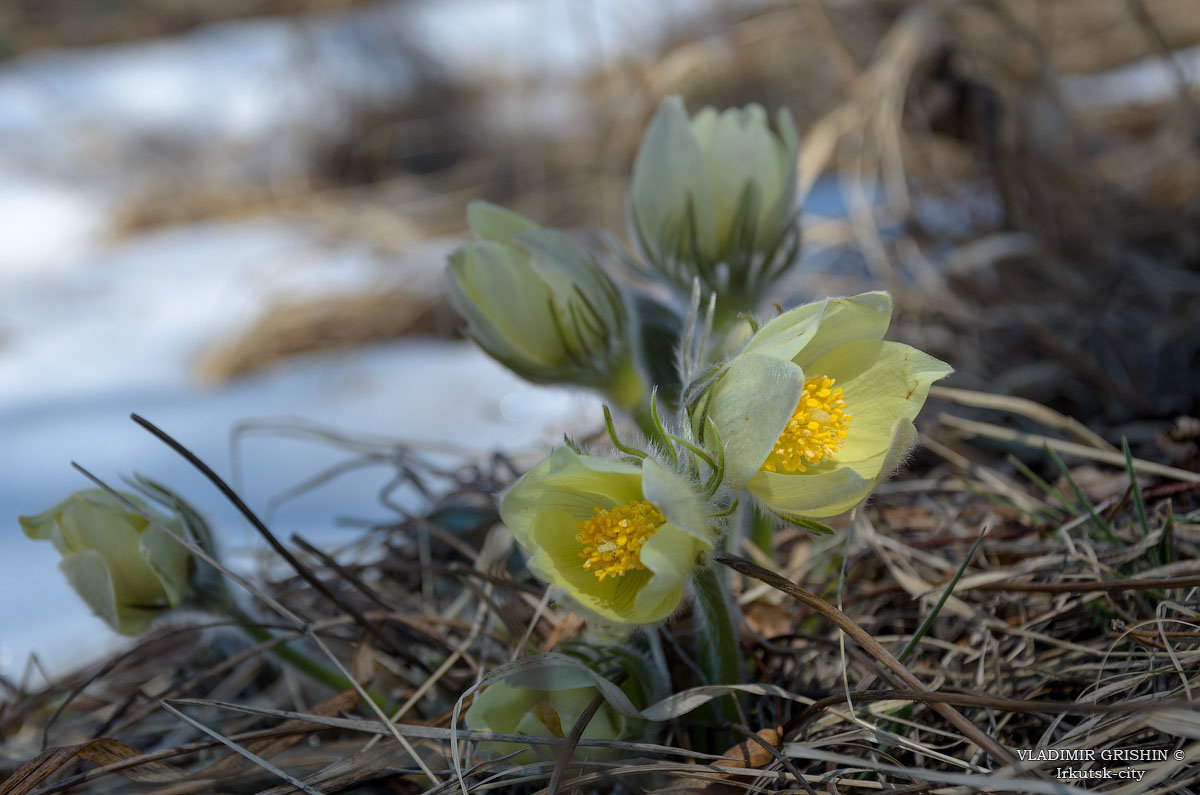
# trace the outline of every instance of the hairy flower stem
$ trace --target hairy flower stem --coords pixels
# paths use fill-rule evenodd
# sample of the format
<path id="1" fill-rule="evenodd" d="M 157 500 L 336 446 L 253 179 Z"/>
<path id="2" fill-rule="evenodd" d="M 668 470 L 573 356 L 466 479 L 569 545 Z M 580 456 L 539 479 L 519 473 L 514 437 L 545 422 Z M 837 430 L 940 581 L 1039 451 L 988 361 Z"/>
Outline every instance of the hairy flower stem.
<path id="1" fill-rule="evenodd" d="M 354 684 L 340 674 L 283 642 L 278 642 L 269 649 L 278 659 L 299 671 L 339 692 L 354 689 Z M 254 618 L 244 612 L 239 607 L 229 606 L 230 616 L 238 622 L 240 627 L 249 637 L 258 642 L 278 641 L 275 635 L 265 628 L 257 625 Z M 387 699 L 375 691 L 367 689 L 367 693 L 374 702 L 387 712 L 391 709 Z"/>
<path id="2" fill-rule="evenodd" d="M 773 540 L 775 525 L 775 519 L 756 506 L 753 506 L 749 518 L 749 537 L 753 544 L 761 550 L 768 558 L 772 558 L 774 553 L 774 544 Z"/>
<path id="3" fill-rule="evenodd" d="M 742 682 L 742 658 L 737 639 L 737 633 L 728 599 L 718 571 L 711 566 L 699 569 L 692 582 L 695 599 L 695 612 L 697 620 L 697 658 L 701 669 L 710 684 L 738 684 Z M 728 696 L 712 701 L 713 724 L 718 725 L 725 722 L 737 720 L 738 710 L 733 696 Z M 720 748 L 728 747 L 731 737 L 725 737 L 724 731 L 719 739 Z"/>

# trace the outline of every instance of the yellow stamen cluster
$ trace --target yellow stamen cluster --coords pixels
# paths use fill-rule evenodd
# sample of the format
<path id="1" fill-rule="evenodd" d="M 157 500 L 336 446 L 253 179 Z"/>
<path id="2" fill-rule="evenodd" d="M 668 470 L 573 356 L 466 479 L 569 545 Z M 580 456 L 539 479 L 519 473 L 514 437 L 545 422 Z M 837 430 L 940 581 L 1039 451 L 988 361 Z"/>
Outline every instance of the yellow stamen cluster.
<path id="1" fill-rule="evenodd" d="M 562 738 L 564 735 L 560 715 L 550 703 L 548 698 L 543 695 L 533 702 L 531 713 L 551 732 L 552 736 Z"/>
<path id="2" fill-rule="evenodd" d="M 844 412 L 845 404 L 842 388 L 834 387 L 834 379 L 823 376 L 813 376 L 806 379 L 798 405 L 762 469 L 772 472 L 805 472 L 808 465 L 815 465 L 824 458 L 834 456 L 847 436 L 847 428 L 852 417 Z"/>
<path id="3" fill-rule="evenodd" d="M 665 521 L 663 514 L 647 501 L 637 500 L 604 511 L 596 507 L 594 516 L 580 523 L 575 538 L 584 548 L 578 556 L 585 559 L 584 568 L 592 571 L 601 582 L 607 577 L 623 576 L 627 571 L 644 569 L 640 559 L 640 549 Z"/>

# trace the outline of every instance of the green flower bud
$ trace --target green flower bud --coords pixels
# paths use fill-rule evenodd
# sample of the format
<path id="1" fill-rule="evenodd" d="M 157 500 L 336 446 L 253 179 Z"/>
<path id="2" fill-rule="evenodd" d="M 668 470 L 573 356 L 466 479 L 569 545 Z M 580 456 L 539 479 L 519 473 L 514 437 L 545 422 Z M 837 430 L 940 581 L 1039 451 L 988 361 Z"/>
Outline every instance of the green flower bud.
<path id="1" fill-rule="evenodd" d="M 784 108 L 778 112 L 775 133 L 770 129 L 764 109 L 757 105 L 719 112 L 707 106 L 689 120 L 680 97 L 671 96 L 663 101 L 644 137 L 634 165 L 631 199 L 633 233 L 650 265 L 679 287 L 688 291 L 695 276 L 711 292 L 743 309 L 752 308 L 772 280 L 794 261 L 798 241 L 794 210 L 798 137 L 791 116 Z"/>
<path id="2" fill-rule="evenodd" d="M 31 539 L 51 541 L 62 556 L 60 568 L 72 586 L 98 617 L 120 634 L 137 635 L 144 631 L 155 617 L 180 604 L 189 596 L 193 564 L 191 553 L 162 528 L 152 525 L 102 489 L 78 491 L 42 514 L 17 517 L 24 532 Z M 153 512 L 144 501 L 133 495 L 123 494 L 125 498 L 184 538 L 192 538 L 188 523 L 179 515 L 164 518 Z"/>
<path id="3" fill-rule="evenodd" d="M 569 734 L 576 722 L 599 692 L 598 688 L 579 673 L 564 669 L 558 669 L 543 676 L 513 678 L 514 685 L 506 681 L 496 682 L 477 694 L 464 717 L 467 727 L 473 731 L 486 731 L 549 738 L 562 738 Z M 619 740 L 628 737 L 632 722 L 605 702 L 598 709 L 583 732 L 582 739 Z M 480 744 L 480 751 L 489 756 L 507 755 L 524 747 L 515 743 L 489 742 Z M 613 756 L 611 749 L 595 748 L 576 748 L 576 759 L 594 760 Z M 536 761 L 533 752 L 526 750 L 511 761 L 520 764 Z M 531 678 L 539 680 L 535 682 L 522 682 Z"/>
<path id="4" fill-rule="evenodd" d="M 630 348 L 626 305 L 615 283 L 592 258 L 581 252 L 565 234 L 539 226 L 515 213 L 477 200 L 468 207 L 468 223 L 481 239 L 467 244 L 451 256 L 448 271 L 452 299 L 469 324 L 469 334 L 489 355 L 529 381 L 611 387 L 628 378 Z M 632 400 L 634 405 L 640 397 L 640 383 Z"/>
<path id="5" fill-rule="evenodd" d="M 812 303 L 787 311 L 763 326 L 726 366 L 707 401 L 707 414 L 718 429 L 724 446 L 727 485 L 735 489 L 745 487 L 767 509 L 784 518 L 827 518 L 848 511 L 868 496 L 881 481 L 891 476 L 916 441 L 914 422 L 934 382 L 953 372 L 948 365 L 910 346 L 882 340 L 890 322 L 892 303 L 887 293 L 877 292 Z"/>
<path id="6" fill-rule="evenodd" d="M 521 546 L 532 555 L 528 564 L 533 572 L 566 595 L 585 612 L 617 624 L 645 625 L 664 620 L 678 608 L 687 582 L 716 540 L 705 501 L 689 481 L 650 458 L 639 465 L 582 454 L 564 446 L 524 475 L 502 496 L 500 510 L 503 520 Z"/>

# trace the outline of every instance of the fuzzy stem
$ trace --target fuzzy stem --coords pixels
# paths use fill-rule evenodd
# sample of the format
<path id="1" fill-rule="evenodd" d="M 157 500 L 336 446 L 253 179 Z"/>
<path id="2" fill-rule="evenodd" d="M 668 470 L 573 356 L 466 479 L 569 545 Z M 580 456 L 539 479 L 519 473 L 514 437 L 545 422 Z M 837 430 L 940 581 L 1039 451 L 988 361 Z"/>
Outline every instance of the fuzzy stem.
<path id="1" fill-rule="evenodd" d="M 768 558 L 773 558 L 774 552 L 774 538 L 775 519 L 756 506 L 754 506 L 749 518 L 750 526 L 749 538 Z"/>
<path id="2" fill-rule="evenodd" d="M 732 612 L 718 571 L 711 567 L 702 567 L 697 573 L 692 582 L 695 599 L 695 612 L 698 620 L 697 633 L 697 656 L 700 667 L 708 680 L 707 684 L 738 684 L 742 682 L 741 665 L 742 661 Z M 736 719 L 737 712 L 733 697 L 729 696 L 713 701 L 716 723 Z"/>

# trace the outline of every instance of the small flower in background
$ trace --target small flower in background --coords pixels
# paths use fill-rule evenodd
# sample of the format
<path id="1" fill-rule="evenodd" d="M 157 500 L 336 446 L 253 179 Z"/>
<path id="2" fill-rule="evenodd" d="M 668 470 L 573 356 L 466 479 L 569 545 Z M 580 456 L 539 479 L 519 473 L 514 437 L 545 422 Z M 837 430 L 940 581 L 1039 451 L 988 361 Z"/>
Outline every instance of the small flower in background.
<path id="1" fill-rule="evenodd" d="M 782 517 L 823 518 L 845 513 L 867 497 L 882 480 L 890 477 L 916 440 L 914 421 L 933 383 L 953 371 L 948 365 L 912 347 L 882 340 L 890 322 L 892 304 L 887 293 L 875 292 L 847 298 L 810 303 L 781 314 L 756 332 L 713 387 L 705 408 L 725 444 L 726 474 L 732 488 L 746 487 L 767 509 Z"/>
<path id="2" fill-rule="evenodd" d="M 694 277 L 699 276 L 708 290 L 744 309 L 752 309 L 769 283 L 794 261 L 797 243 L 794 210 L 798 137 L 789 112 L 780 109 L 774 133 L 761 106 L 753 105 L 720 111 L 707 106 L 689 120 L 680 97 L 669 97 L 662 103 L 643 139 L 634 165 L 631 198 L 633 233 L 649 263 L 679 287 L 689 290 Z"/>
<path id="3" fill-rule="evenodd" d="M 615 283 L 592 258 L 581 252 L 569 238 L 558 231 L 542 228 L 520 215 L 482 201 L 474 201 L 468 207 L 468 224 L 481 239 L 466 244 L 451 257 L 447 272 L 454 304 L 469 323 L 469 334 L 489 355 L 531 382 L 570 383 L 596 387 L 610 394 L 622 407 L 633 408 L 642 398 L 643 387 L 632 365 L 629 324 L 624 299 Z"/>
<path id="4" fill-rule="evenodd" d="M 549 677 L 536 688 L 512 685 L 505 681 L 496 682 L 477 694 L 463 718 L 469 730 L 525 735 L 535 737 L 562 738 L 570 733 L 575 723 L 599 692 L 599 688 L 581 679 L 557 681 Z M 582 734 L 582 739 L 620 740 L 628 737 L 630 721 L 604 702 L 590 720 Z M 516 743 L 488 742 L 480 744 L 479 749 L 487 756 L 499 756 L 515 752 L 527 747 Z M 609 749 L 595 748 L 576 748 L 575 758 L 593 760 L 613 755 Z M 535 760 L 532 752 L 527 750 L 514 760 L 518 764 Z"/>
<path id="5" fill-rule="evenodd" d="M 134 636 L 144 631 L 153 619 L 189 598 L 194 567 L 191 553 L 163 529 L 152 525 L 104 490 L 94 489 L 76 492 L 42 514 L 17 517 L 24 532 L 31 539 L 51 541 L 62 556 L 60 568 L 72 586 L 98 617 L 119 633 Z M 178 514 L 169 517 L 157 515 L 137 495 L 121 495 L 165 527 L 173 528 L 181 537 L 193 539 L 188 522 Z"/>
<path id="6" fill-rule="evenodd" d="M 640 465 L 582 454 L 566 446 L 556 449 L 550 457 L 528 472 L 502 497 L 500 509 L 503 520 L 520 544 L 531 554 L 529 567 L 548 583 L 560 589 L 585 611 L 618 624 L 651 624 L 667 618 L 679 606 L 686 583 L 716 539 L 703 498 L 687 479 L 648 458 Z"/>

